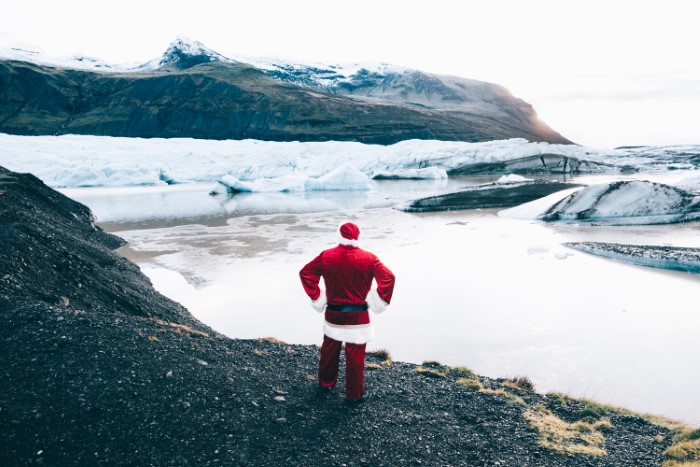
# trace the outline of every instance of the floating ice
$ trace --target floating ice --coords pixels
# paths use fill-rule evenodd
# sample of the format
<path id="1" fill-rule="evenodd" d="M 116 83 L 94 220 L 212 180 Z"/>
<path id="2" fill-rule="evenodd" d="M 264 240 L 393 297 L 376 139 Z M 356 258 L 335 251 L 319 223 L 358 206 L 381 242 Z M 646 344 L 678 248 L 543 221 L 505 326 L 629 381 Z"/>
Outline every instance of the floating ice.
<path id="1" fill-rule="evenodd" d="M 513 183 L 520 182 L 529 181 L 533 180 L 516 174 L 509 174 L 503 176 L 498 179 L 495 183 L 500 184 Z"/>
<path id="2" fill-rule="evenodd" d="M 650 267 L 683 271 L 700 274 L 700 249 L 684 247 L 648 245 L 636 245 L 594 242 L 571 242 L 564 245 L 577 250 L 604 257 L 643 266 Z"/>
<path id="3" fill-rule="evenodd" d="M 302 174 L 293 174 L 274 178 L 263 178 L 247 181 L 243 181 L 231 175 L 222 176 L 219 183 L 225 186 L 228 192 L 258 192 L 263 193 L 268 192 L 289 192 L 304 191 L 304 186 L 309 177 Z"/>
<path id="4" fill-rule="evenodd" d="M 436 167 L 427 167 L 429 168 L 411 169 L 381 170 L 375 171 L 372 176 L 373 179 L 404 179 L 427 180 L 436 180 L 449 178 L 445 169 Z"/>
<path id="5" fill-rule="evenodd" d="M 373 189 L 368 176 L 349 164 L 345 164 L 340 167 L 322 176 L 315 179 L 311 178 L 307 179 L 304 186 L 306 191 L 345 191 L 356 190 L 363 191 Z"/>
<path id="6" fill-rule="evenodd" d="M 613 183 L 593 185 L 569 194 L 562 199 L 560 193 L 558 199 L 550 198 L 536 201 L 498 213 L 506 217 L 525 218 L 533 218 L 549 221 L 575 221 L 590 222 L 598 224 L 617 225 L 664 224 L 700 219 L 700 197 L 684 190 L 666 185 L 645 181 L 618 181 Z"/>

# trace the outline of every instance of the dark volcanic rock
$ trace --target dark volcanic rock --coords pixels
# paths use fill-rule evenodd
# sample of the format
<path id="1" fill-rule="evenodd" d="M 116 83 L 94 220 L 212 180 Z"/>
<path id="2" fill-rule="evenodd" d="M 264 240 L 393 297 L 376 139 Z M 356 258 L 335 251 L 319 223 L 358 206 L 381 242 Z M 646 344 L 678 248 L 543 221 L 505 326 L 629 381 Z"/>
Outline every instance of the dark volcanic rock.
<path id="1" fill-rule="evenodd" d="M 190 315 L 183 307 L 162 297 L 154 291 L 149 280 L 142 274 L 137 266 L 112 251 L 125 243 L 122 239 L 106 233 L 96 225 L 88 208 L 49 188 L 33 175 L 12 173 L 0 166 L 0 309 L 7 309 L 24 302 L 31 303 L 38 302 L 67 308 L 109 313 L 127 313 L 133 315 L 158 317 L 170 320 L 179 320 Z"/>
<path id="2" fill-rule="evenodd" d="M 548 411 L 570 424 L 587 416 L 583 406 L 574 400 L 564 404 L 501 381 L 471 375 L 465 385 L 466 372 L 431 363 L 419 372 L 415 365 L 389 362 L 385 355 L 369 355 L 366 382 L 372 397 L 362 405 L 345 404 L 341 390 L 319 393 L 315 379 L 318 346 L 287 345 L 273 340 L 233 340 L 220 335 L 195 320 L 185 309 L 153 291 L 135 266 L 110 251 L 122 242 L 96 229 L 85 207 L 51 191 L 35 178 L 2 170 L 0 189 L 0 241 L 2 298 L 0 309 L 0 465 L 239 465 L 262 466 L 295 465 L 366 465 L 379 466 L 412 465 L 605 466 L 660 465 L 672 432 L 632 415 L 613 412 L 606 416 L 611 423 L 604 433 L 604 456 L 559 453 L 541 446 L 541 435 L 526 418 L 531 411 Z"/>
<path id="3" fill-rule="evenodd" d="M 532 181 L 509 183 L 491 183 L 465 188 L 459 191 L 413 200 L 405 206 L 400 207 L 401 210 L 409 212 L 421 212 L 455 210 L 498 208 L 516 206 L 548 195 L 562 190 L 579 186 L 575 184 L 537 180 Z"/>

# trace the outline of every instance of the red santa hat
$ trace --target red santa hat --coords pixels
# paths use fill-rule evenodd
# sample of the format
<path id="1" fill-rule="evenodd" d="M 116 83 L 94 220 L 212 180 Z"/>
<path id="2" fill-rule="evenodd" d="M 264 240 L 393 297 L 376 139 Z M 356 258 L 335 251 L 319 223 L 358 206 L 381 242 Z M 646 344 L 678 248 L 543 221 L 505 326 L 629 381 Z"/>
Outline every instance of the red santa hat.
<path id="1" fill-rule="evenodd" d="M 361 233 L 359 227 L 355 224 L 351 222 L 347 222 L 341 225 L 340 225 L 338 230 L 340 235 L 339 243 L 342 245 L 346 245 L 350 246 L 359 247 L 359 240 Z"/>

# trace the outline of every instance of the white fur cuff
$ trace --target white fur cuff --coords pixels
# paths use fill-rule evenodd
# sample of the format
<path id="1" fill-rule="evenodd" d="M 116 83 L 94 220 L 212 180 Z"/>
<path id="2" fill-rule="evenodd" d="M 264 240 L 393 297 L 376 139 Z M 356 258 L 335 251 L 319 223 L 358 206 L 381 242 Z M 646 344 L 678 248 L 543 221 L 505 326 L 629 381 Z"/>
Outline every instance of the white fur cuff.
<path id="1" fill-rule="evenodd" d="M 370 310 L 375 313 L 381 313 L 387 309 L 388 305 L 384 300 L 382 300 L 379 296 L 376 288 L 372 288 L 366 297 L 366 301 Z"/>
<path id="2" fill-rule="evenodd" d="M 326 306 L 327 302 L 327 298 L 324 290 L 321 290 L 321 293 L 318 299 L 314 300 L 311 301 L 311 306 L 319 313 L 321 313 L 325 311 Z"/>

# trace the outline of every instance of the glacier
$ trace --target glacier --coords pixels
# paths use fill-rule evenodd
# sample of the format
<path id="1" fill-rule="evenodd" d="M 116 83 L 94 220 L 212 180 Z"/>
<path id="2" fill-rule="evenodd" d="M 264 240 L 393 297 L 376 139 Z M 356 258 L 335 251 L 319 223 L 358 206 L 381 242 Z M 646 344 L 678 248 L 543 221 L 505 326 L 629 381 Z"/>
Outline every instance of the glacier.
<path id="1" fill-rule="evenodd" d="M 53 188 L 146 186 L 197 182 L 216 183 L 223 177 L 229 176 L 245 181 L 294 175 L 316 178 L 326 175 L 351 161 L 354 168 L 371 178 L 376 174 L 393 174 L 392 178 L 413 178 L 418 173 L 457 175 L 467 173 L 514 173 L 504 163 L 529 159 L 534 163 L 520 167 L 521 173 L 621 173 L 676 169 L 681 162 L 690 170 L 700 158 L 700 145 L 624 148 L 606 150 L 574 145 L 530 142 L 524 139 L 501 140 L 476 143 L 427 140 L 408 140 L 387 146 L 354 142 L 277 142 L 254 140 L 205 140 L 185 138 L 159 139 L 130 138 L 76 135 L 48 136 L 19 136 L 0 133 L 0 165 L 17 172 L 31 172 Z M 586 161 L 576 169 L 570 163 L 553 168 L 539 161 L 547 159 Z M 693 184 L 690 176 L 687 184 Z"/>

